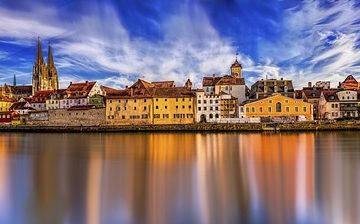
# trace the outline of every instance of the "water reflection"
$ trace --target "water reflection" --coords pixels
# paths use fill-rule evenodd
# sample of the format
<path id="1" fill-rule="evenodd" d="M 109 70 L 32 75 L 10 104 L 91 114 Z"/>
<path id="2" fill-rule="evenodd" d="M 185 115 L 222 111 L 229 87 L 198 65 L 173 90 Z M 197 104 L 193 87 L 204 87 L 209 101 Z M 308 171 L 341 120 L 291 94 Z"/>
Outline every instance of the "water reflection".
<path id="1" fill-rule="evenodd" d="M 310 133 L 292 134 L 84 134 L 0 134 L 0 223 L 360 223 L 360 195 L 357 190 L 360 185 L 360 132 L 340 132 L 315 134 Z"/>

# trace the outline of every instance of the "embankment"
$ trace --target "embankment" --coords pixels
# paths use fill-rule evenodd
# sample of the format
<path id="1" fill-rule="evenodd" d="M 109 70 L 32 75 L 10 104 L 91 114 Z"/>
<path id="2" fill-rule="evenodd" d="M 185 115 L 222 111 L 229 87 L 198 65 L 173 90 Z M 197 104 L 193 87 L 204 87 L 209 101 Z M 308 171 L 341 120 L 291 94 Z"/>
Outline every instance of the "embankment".
<path id="1" fill-rule="evenodd" d="M 46 126 L 24 125 L 12 126 L 8 125 L 0 126 L 0 132 L 229 132 L 233 131 L 244 132 L 278 132 L 301 131 L 301 132 L 308 131 L 350 131 L 360 130 L 360 123 L 346 122 L 338 122 L 336 123 L 328 123 L 324 124 L 306 123 L 284 124 L 273 123 L 243 124 L 198 124 L 176 125 L 137 125 L 115 126 L 61 126 Z"/>

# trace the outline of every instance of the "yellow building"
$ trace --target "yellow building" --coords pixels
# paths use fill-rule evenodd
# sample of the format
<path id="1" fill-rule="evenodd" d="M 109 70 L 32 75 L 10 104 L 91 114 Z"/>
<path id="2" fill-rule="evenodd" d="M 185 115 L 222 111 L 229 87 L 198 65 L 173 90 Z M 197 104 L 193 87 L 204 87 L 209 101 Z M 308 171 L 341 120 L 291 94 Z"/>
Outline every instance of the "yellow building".
<path id="1" fill-rule="evenodd" d="M 230 95 L 223 94 L 221 97 L 220 102 L 220 114 L 221 118 L 234 118 L 238 117 L 238 99 Z"/>
<path id="2" fill-rule="evenodd" d="M 152 98 L 148 97 L 142 97 L 138 96 L 134 97 L 125 95 L 123 96 L 107 96 L 106 101 L 106 120 L 108 124 L 117 125 L 130 125 L 134 124 L 143 125 L 152 123 Z"/>
<path id="3" fill-rule="evenodd" d="M 240 106 L 240 110 L 239 117 L 249 117 L 247 118 L 255 117 L 286 117 L 291 118 L 289 117 L 298 118 L 303 117 L 307 120 L 313 120 L 313 105 L 309 103 L 304 102 L 300 99 L 295 99 L 287 97 L 286 97 L 279 94 L 251 102 L 246 103 Z"/>
<path id="4" fill-rule="evenodd" d="M 106 120 L 108 124 L 115 125 L 148 124 L 187 124 L 195 122 L 195 93 L 191 89 L 191 82 L 188 80 L 186 87 L 175 87 L 173 83 L 169 81 L 152 83 L 140 79 L 130 87 L 113 94 L 106 96 Z"/>
<path id="5" fill-rule="evenodd" d="M 156 124 L 190 124 L 195 122 L 195 92 L 191 91 L 191 89 L 184 87 L 173 87 L 171 88 L 155 88 L 153 94 L 153 118 L 154 116 L 153 123 Z"/>
<path id="6" fill-rule="evenodd" d="M 6 97 L 0 97 L 0 112 L 3 111 L 10 111 L 10 108 L 14 102 L 13 100 Z"/>

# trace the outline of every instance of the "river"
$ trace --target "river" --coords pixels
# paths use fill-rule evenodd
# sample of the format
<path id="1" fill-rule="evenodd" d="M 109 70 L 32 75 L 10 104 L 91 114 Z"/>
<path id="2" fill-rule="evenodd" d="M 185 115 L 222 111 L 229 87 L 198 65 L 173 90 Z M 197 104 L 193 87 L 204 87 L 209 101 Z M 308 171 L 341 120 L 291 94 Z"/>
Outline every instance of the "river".
<path id="1" fill-rule="evenodd" d="M 199 133 L 77 134 L 54 134 L 0 133 L 0 224 L 45 223 L 152 223 L 156 224 L 199 223 L 307 223 L 360 223 L 360 132 L 323 132 L 319 133 L 259 134 L 255 133 L 215 133 L 203 134 Z"/>

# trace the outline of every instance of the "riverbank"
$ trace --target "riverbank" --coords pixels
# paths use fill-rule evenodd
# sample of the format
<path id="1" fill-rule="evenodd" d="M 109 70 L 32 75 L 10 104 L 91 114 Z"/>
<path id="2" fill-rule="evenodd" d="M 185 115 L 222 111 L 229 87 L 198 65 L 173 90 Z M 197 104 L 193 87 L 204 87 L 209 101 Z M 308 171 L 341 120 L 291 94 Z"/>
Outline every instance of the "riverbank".
<path id="1" fill-rule="evenodd" d="M 360 123 L 346 122 L 339 122 L 335 123 L 328 123 L 324 124 L 308 123 L 281 124 L 277 123 L 233 124 L 197 124 L 175 125 L 137 125 L 115 126 L 41 126 L 27 125 L 9 126 L 11 125 L 4 126 L 0 126 L 0 132 L 170 132 L 228 132 L 232 131 L 247 132 L 270 132 L 309 131 L 329 131 L 360 130 Z"/>

